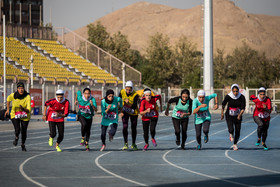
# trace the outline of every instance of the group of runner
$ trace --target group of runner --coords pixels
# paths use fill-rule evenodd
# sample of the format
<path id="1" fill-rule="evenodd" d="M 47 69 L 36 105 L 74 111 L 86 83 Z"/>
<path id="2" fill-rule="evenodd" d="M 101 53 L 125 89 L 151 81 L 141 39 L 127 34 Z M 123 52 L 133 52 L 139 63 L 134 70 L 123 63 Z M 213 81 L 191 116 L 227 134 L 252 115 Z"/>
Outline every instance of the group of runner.
<path id="1" fill-rule="evenodd" d="M 159 111 L 162 111 L 161 95 L 154 95 L 152 91 L 146 87 L 141 95 L 134 90 L 132 81 L 127 81 L 124 88 L 120 91 L 119 96 L 115 96 L 114 91 L 110 89 L 106 91 L 106 95 L 101 102 L 101 113 L 102 117 L 101 126 L 101 141 L 102 143 L 100 151 L 104 151 L 106 147 L 106 136 L 109 125 L 111 129 L 108 131 L 109 141 L 112 141 L 118 127 L 118 119 L 120 114 L 122 119 L 123 127 L 122 131 L 124 142 L 123 150 L 129 150 L 128 139 L 128 131 L 129 117 L 131 124 L 132 140 L 131 149 L 135 151 L 139 149 L 136 144 L 138 114 L 142 115 L 143 133 L 145 144 L 142 151 L 147 151 L 149 144 L 149 133 L 151 137 L 152 146 L 156 147 L 157 143 L 155 139 L 156 131 L 156 127 L 159 115 Z M 199 90 L 196 98 L 192 100 L 188 89 L 184 89 L 178 97 L 171 98 L 168 102 L 165 113 L 168 117 L 170 105 L 175 102 L 175 105 L 172 114 L 172 120 L 175 132 L 176 140 L 176 144 L 184 150 L 187 137 L 187 132 L 190 114 L 194 114 L 196 137 L 198 150 L 202 149 L 201 138 L 201 132 L 203 129 L 204 137 L 204 144 L 209 141 L 209 132 L 211 120 L 211 115 L 209 111 L 209 106 L 210 100 L 215 99 L 214 110 L 218 110 L 218 101 L 217 94 L 206 95 L 205 90 Z M 12 122 L 14 126 L 15 134 L 13 145 L 17 147 L 20 133 L 22 141 L 21 144 L 22 151 L 26 151 L 25 143 L 27 136 L 27 129 L 30 118 L 31 106 L 30 95 L 26 91 L 23 83 L 17 83 L 17 92 L 10 94 L 7 98 L 7 110 L 5 115 L 10 114 Z M 238 150 L 237 146 L 240 135 L 242 120 L 242 116 L 245 110 L 246 104 L 245 98 L 240 92 L 240 87 L 236 84 L 231 85 L 231 91 L 224 99 L 222 103 L 221 116 L 221 121 L 225 116 L 229 134 L 229 139 L 233 144 L 233 150 Z M 53 146 L 53 142 L 56 135 L 57 128 L 58 134 L 55 146 L 57 151 L 61 152 L 60 144 L 64 136 L 64 118 L 67 117 L 69 109 L 69 102 L 64 96 L 64 91 L 60 89 L 56 91 L 56 97 L 45 102 L 43 112 L 43 120 L 48 121 L 50 133 L 49 136 L 49 146 Z M 81 124 L 81 138 L 80 145 L 85 147 L 86 151 L 90 151 L 89 143 L 91 128 L 94 114 L 97 112 L 97 106 L 95 98 L 91 96 L 91 91 L 88 87 L 83 90 L 76 93 L 75 104 L 79 106 L 78 119 Z M 268 150 L 266 143 L 267 133 L 269 126 L 270 118 L 270 114 L 272 110 L 270 98 L 266 96 L 266 89 L 262 87 L 258 91 L 258 96 L 253 95 L 249 97 L 255 104 L 255 108 L 253 118 L 258 126 L 257 133 L 258 138 L 256 145 L 262 144 L 264 150 Z M 12 102 L 12 108 L 9 112 L 10 102 Z M 226 104 L 228 109 L 225 110 Z M 159 106 L 156 102 L 159 101 Z M 182 133 L 182 138 L 179 137 Z"/>

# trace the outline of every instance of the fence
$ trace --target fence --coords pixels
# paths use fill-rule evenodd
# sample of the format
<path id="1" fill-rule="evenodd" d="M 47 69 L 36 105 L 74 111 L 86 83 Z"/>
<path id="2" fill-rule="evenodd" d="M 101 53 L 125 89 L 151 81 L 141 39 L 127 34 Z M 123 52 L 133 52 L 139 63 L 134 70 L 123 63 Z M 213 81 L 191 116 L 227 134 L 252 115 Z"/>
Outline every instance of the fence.
<path id="1" fill-rule="evenodd" d="M 112 74 L 118 77 L 125 82 L 125 80 L 132 80 L 136 85 L 141 86 L 141 82 L 142 78 L 141 72 L 140 72 L 122 61 L 117 58 L 109 53 L 105 51 L 81 36 L 67 28 L 63 27 L 54 28 L 58 35 L 58 40 L 68 48 L 82 56 L 92 62 L 99 66 L 103 69 Z"/>

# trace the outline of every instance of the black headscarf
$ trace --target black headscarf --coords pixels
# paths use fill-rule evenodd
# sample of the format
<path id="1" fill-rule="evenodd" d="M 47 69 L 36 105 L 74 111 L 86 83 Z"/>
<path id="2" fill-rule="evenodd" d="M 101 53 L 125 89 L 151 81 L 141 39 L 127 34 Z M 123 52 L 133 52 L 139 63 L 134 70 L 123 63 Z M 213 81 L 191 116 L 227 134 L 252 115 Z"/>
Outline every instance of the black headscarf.
<path id="1" fill-rule="evenodd" d="M 114 91 L 110 89 L 106 91 L 106 95 L 104 99 L 105 99 L 106 103 L 110 104 L 113 103 L 113 99 L 112 101 L 109 101 L 107 98 L 108 95 L 113 94 L 114 96 Z"/>
<path id="2" fill-rule="evenodd" d="M 190 98 L 190 91 L 187 89 L 183 89 L 181 92 L 181 98 L 182 100 L 182 96 L 183 94 L 187 94 L 188 95 L 188 99 L 187 100 L 191 99 Z"/>
<path id="3" fill-rule="evenodd" d="M 28 95 L 30 94 L 26 92 L 26 91 L 25 89 L 23 94 L 19 94 L 19 93 L 17 90 L 14 94 L 14 99 L 23 99 Z M 17 88 L 22 87 L 24 88 L 24 83 L 20 82 L 18 83 L 17 84 Z"/>

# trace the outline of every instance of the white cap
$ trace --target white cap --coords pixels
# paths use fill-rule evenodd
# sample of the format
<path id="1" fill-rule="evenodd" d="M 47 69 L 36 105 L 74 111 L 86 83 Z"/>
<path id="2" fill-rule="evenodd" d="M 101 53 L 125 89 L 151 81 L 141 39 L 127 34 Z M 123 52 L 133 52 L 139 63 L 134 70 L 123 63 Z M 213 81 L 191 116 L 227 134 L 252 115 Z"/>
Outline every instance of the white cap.
<path id="1" fill-rule="evenodd" d="M 133 88 L 133 82 L 131 81 L 127 81 L 125 85 L 125 87 L 129 87 Z"/>
<path id="2" fill-rule="evenodd" d="M 266 89 L 264 87 L 260 87 L 258 90 L 258 92 L 266 92 Z"/>
<path id="3" fill-rule="evenodd" d="M 205 96 L 205 91 L 203 90 L 199 90 L 197 94 L 197 96 Z"/>
<path id="4" fill-rule="evenodd" d="M 64 91 L 62 89 L 58 89 L 56 92 L 56 95 L 64 95 Z"/>

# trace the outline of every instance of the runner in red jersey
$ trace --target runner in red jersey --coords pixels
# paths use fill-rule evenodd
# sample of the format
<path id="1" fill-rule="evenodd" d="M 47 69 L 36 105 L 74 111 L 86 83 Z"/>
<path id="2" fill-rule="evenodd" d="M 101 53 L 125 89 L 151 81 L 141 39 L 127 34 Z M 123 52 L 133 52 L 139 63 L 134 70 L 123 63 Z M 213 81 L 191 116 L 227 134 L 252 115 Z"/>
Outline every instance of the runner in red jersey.
<path id="1" fill-rule="evenodd" d="M 56 144 L 56 151 L 61 152 L 59 145 L 62 141 L 64 136 L 64 118 L 67 117 L 69 108 L 69 102 L 64 96 L 64 91 L 60 89 L 56 91 L 56 98 L 51 99 L 45 102 L 45 105 L 43 113 L 43 120 L 47 120 L 49 123 L 50 134 L 49 141 L 49 145 L 52 146 L 53 144 L 53 139 L 56 135 L 56 128 L 57 126 L 59 136 L 58 136 Z M 47 115 L 46 113 L 47 110 Z"/>
<path id="2" fill-rule="evenodd" d="M 155 147 L 157 146 L 156 140 L 154 138 L 156 133 L 155 129 L 157 124 L 159 114 L 156 108 L 156 101 L 159 100 L 160 102 L 160 111 L 162 111 L 161 95 L 151 96 L 151 90 L 147 88 L 144 91 L 144 96 L 141 101 L 140 104 L 140 114 L 142 115 L 142 119 L 144 135 L 145 145 L 143 149 L 143 151 L 146 151 L 147 150 L 149 146 L 148 142 L 149 138 L 149 127 L 150 129 L 151 136 L 152 138 L 152 142 Z"/>
<path id="3" fill-rule="evenodd" d="M 252 100 L 255 104 L 256 106 L 254 110 L 253 117 L 254 121 L 257 123 L 258 127 L 257 131 L 258 139 L 256 145 L 257 146 L 259 146 L 262 139 L 262 144 L 264 148 L 264 150 L 268 150 L 268 148 L 265 143 L 266 142 L 268 127 L 269 129 L 270 118 L 270 114 L 272 110 L 271 102 L 270 98 L 266 96 L 266 89 L 262 87 L 258 89 L 258 96 L 252 95 L 250 96 L 250 100 Z"/>

